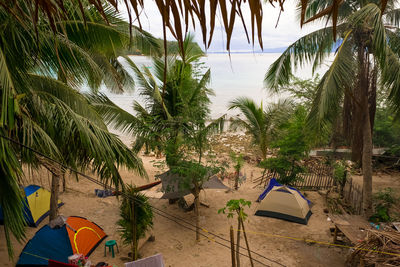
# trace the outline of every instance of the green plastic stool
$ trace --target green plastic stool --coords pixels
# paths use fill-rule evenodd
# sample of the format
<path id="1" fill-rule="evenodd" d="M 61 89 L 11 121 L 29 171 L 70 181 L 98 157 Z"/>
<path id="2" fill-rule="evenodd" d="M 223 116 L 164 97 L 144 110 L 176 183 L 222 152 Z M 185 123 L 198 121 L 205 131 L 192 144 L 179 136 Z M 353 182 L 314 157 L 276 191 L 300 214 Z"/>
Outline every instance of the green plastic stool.
<path id="1" fill-rule="evenodd" d="M 105 242 L 104 256 L 106 256 L 106 250 L 107 246 L 109 248 L 109 252 L 113 253 L 112 254 L 113 259 L 115 257 L 114 250 L 114 245 L 116 246 L 118 254 L 119 252 L 119 251 L 117 243 L 115 240 L 109 240 Z"/>

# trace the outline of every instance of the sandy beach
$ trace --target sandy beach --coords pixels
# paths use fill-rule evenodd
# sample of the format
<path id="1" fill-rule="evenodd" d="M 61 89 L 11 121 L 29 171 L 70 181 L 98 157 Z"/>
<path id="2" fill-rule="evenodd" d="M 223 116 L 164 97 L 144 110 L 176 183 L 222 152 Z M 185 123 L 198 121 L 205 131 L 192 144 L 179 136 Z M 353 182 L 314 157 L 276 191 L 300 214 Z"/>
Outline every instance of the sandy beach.
<path id="1" fill-rule="evenodd" d="M 202 206 L 200 210 L 200 226 L 224 239 L 229 239 L 229 229 L 230 225 L 236 226 L 236 221 L 226 218 L 226 215 L 218 214 L 218 209 L 222 208 L 228 200 L 242 198 L 252 201 L 251 207 L 245 211 L 250 215 L 246 225 L 251 250 L 265 257 L 253 255 L 255 259 L 269 266 L 344 266 L 348 249 L 325 245 L 308 243 L 304 240 L 314 240 L 329 243 L 333 240 L 329 229 L 334 225 L 327 219 L 328 215 L 324 211 L 325 205 L 323 197 L 317 191 L 308 191 L 304 193 L 313 203 L 311 217 L 307 226 L 272 218 L 255 216 L 258 204 L 255 200 L 264 188 L 256 185 L 251 181 L 261 174 L 261 170 L 252 163 L 246 163 L 242 172 L 248 177 L 237 191 L 214 190 L 208 189 L 201 192 L 201 201 L 209 205 L 209 208 Z M 228 242 L 205 233 L 209 238 L 203 236 L 200 242 L 195 242 L 195 233 L 172 220 L 165 218 L 165 214 L 155 210 L 154 227 L 139 243 L 139 256 L 144 257 L 162 253 L 166 266 L 231 266 L 230 259 L 230 251 Z M 115 239 L 118 243 L 120 251 L 113 259 L 109 253 L 104 258 L 104 240 L 88 258 L 95 264 L 102 261 L 114 266 L 122 266 L 129 261 L 128 254 L 131 248 L 122 244 L 117 228 L 116 223 L 119 218 L 119 200 L 115 197 L 99 198 L 95 196 L 94 191 L 99 186 L 81 177 L 78 182 L 74 175 L 67 175 L 67 191 L 60 194 L 60 199 L 66 204 L 60 208 L 59 213 L 64 216 L 81 216 L 93 221 L 103 228 L 108 236 L 106 240 Z M 255 157 L 248 139 L 242 134 L 225 133 L 224 135 L 214 138 L 213 147 L 217 150 L 220 159 L 228 159 L 228 152 L 235 146 L 239 152 Z M 149 156 L 141 155 L 145 167 L 148 173 L 149 179 L 147 180 L 123 168 L 119 169 L 124 182 L 138 186 L 150 183 L 155 180 L 155 175 L 161 171 L 153 165 L 155 161 L 164 160 Z M 151 205 L 160 210 L 194 224 L 195 222 L 194 212 L 185 212 L 175 204 L 170 205 L 166 199 L 150 198 Z M 26 179 L 25 184 L 38 184 L 50 189 L 50 175 L 44 170 L 34 171 L 25 169 Z M 12 262 L 8 258 L 5 242 L 0 242 L 0 266 L 14 266 L 25 244 L 14 243 L 15 256 Z M 390 183 L 392 187 L 400 187 L 399 179 L 383 176 L 374 176 L 374 189 L 378 190 L 385 187 Z M 32 238 L 37 230 L 49 222 L 47 217 L 37 228 L 26 227 L 26 240 Z M 151 195 L 157 195 L 161 188 L 161 184 L 149 190 Z M 242 256 L 241 260 L 242 266 L 250 266 L 248 258 Z M 156 241 L 150 242 L 145 240 L 149 235 L 154 235 Z M 185 197 L 189 204 L 193 202 L 192 194 Z M 0 225 L 0 236 L 4 237 L 4 228 Z M 226 185 L 232 187 L 232 182 L 225 180 Z M 255 266 L 263 265 L 255 261 Z M 361 181 L 359 177 L 355 177 L 356 181 Z M 245 250 L 240 251 L 246 255 Z M 91 172 L 87 174 L 94 176 Z M 242 246 L 244 242 L 242 237 Z"/>

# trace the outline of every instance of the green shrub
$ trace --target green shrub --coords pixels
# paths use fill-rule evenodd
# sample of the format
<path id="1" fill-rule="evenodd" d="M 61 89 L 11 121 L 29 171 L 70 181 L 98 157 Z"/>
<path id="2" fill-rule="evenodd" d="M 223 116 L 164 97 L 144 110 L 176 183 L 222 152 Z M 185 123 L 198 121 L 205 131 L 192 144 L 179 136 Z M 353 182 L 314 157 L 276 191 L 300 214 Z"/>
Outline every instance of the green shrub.
<path id="1" fill-rule="evenodd" d="M 117 223 L 118 227 L 118 231 L 122 239 L 124 244 L 128 245 L 132 244 L 133 233 L 132 222 L 132 211 L 131 200 L 133 197 L 136 201 L 134 203 L 134 207 L 136 218 L 136 244 L 139 239 L 145 237 L 145 233 L 153 226 L 153 219 L 154 217 L 152 209 L 147 197 L 141 193 L 137 192 L 136 188 L 131 185 L 126 185 L 124 192 L 126 196 L 123 196 L 122 201 L 120 207 L 120 218 Z"/>
<path id="2" fill-rule="evenodd" d="M 374 202 L 374 207 L 375 213 L 371 216 L 370 220 L 374 222 L 386 222 L 391 221 L 390 213 L 390 209 L 398 200 L 395 198 L 394 193 L 392 188 L 386 188 L 374 194 L 373 198 Z"/>

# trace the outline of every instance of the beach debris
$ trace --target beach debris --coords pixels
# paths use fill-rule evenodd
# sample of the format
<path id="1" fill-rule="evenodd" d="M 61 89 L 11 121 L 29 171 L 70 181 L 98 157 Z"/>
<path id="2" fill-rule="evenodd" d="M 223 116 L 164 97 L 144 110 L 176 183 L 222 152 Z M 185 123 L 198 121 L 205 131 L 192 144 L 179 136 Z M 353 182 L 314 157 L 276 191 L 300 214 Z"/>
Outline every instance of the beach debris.
<path id="1" fill-rule="evenodd" d="M 348 256 L 347 262 L 353 266 L 359 262 L 364 262 L 365 266 L 400 266 L 400 232 L 393 230 L 389 229 L 385 231 L 379 230 L 365 229 L 367 235 L 364 241 L 363 241 L 355 247 L 353 252 Z"/>

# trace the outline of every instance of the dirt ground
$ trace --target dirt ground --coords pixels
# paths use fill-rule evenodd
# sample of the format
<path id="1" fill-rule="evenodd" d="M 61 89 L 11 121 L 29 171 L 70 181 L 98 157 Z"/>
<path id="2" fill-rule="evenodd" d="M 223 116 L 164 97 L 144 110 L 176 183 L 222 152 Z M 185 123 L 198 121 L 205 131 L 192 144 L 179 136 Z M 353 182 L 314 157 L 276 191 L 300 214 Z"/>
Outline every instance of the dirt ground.
<path id="1" fill-rule="evenodd" d="M 209 204 L 211 208 L 201 207 L 201 227 L 229 240 L 229 227 L 237 222 L 228 220 L 225 215 L 218 214 L 218 209 L 222 208 L 228 200 L 242 198 L 252 201 L 252 206 L 247 211 L 249 219 L 246 225 L 250 247 L 254 251 L 285 266 L 343 266 L 346 250 L 318 245 L 310 245 L 302 240 L 311 239 L 327 242 L 332 241 L 328 230 L 332 225 L 327 220 L 327 216 L 323 211 L 324 206 L 321 196 L 316 192 L 307 192 L 307 197 L 315 204 L 312 208 L 313 213 L 307 226 L 271 218 L 254 216 L 258 204 L 255 201 L 263 188 L 256 188 L 249 178 L 238 191 L 226 193 L 220 190 L 207 190 L 201 193 L 201 201 Z M 155 242 L 141 242 L 139 252 L 142 257 L 150 256 L 156 253 L 162 253 L 166 266 L 230 266 L 230 250 L 214 242 L 214 240 L 229 246 L 227 242 L 215 238 L 209 239 L 204 237 L 198 244 L 195 240 L 195 233 L 181 226 L 174 222 L 156 214 L 154 222 L 154 227 L 151 232 L 155 237 Z M 129 246 L 123 246 L 117 231 L 116 222 L 119 217 L 118 212 L 118 201 L 115 197 L 99 198 L 94 195 L 94 189 L 99 187 L 81 178 L 78 183 L 72 175 L 67 180 L 67 191 L 61 194 L 60 199 L 66 204 L 60 208 L 60 214 L 67 216 L 75 215 L 85 217 L 101 226 L 108 235 L 107 239 L 116 239 L 121 250 L 114 259 L 108 254 L 104 258 L 104 242 L 89 256 L 92 263 L 104 261 L 116 266 L 122 267 L 130 250 Z M 141 185 L 151 182 L 157 171 L 152 165 L 153 157 L 142 157 L 150 178 L 148 181 L 126 170 L 120 170 L 125 182 Z M 177 204 L 170 205 L 167 200 L 151 199 L 151 204 L 168 213 L 194 223 L 194 212 L 185 212 L 178 208 Z M 5 243 L 3 226 L 0 226 L 0 266 L 14 266 L 24 245 L 14 242 L 15 256 L 14 262 L 8 259 Z M 43 171 L 38 173 L 32 173 L 28 174 L 29 183 L 41 184 L 48 189 L 50 177 Z M 36 228 L 27 228 L 27 240 L 33 237 L 36 231 L 49 222 L 45 220 Z M 281 266 L 257 255 L 253 257 L 269 266 Z M 246 164 L 244 169 L 246 173 L 260 171 Z M 248 259 L 242 255 L 242 266 L 250 266 Z M 193 199 L 189 195 L 186 200 L 191 203 Z M 263 266 L 256 262 L 254 266 Z M 290 238 L 300 239 L 300 241 L 289 239 Z M 159 190 L 158 186 L 151 190 Z"/>
<path id="2" fill-rule="evenodd" d="M 236 222 L 217 212 L 228 200 L 242 198 L 253 201 L 251 207 L 245 211 L 249 214 L 249 218 L 245 225 L 251 249 L 264 257 L 253 255 L 255 259 L 267 266 L 345 266 L 345 259 L 349 250 L 337 247 L 306 243 L 306 239 L 328 242 L 332 241 L 329 228 L 333 226 L 323 211 L 325 207 L 323 197 L 317 192 L 306 191 L 306 195 L 313 203 L 312 210 L 313 214 L 310 219 L 308 225 L 303 225 L 272 218 L 255 216 L 258 204 L 255 200 L 264 188 L 254 186 L 251 179 L 260 176 L 261 171 L 253 165 L 246 164 L 243 171 L 247 176 L 247 180 L 238 191 L 228 192 L 221 190 L 206 190 L 201 193 L 201 201 L 209 204 L 209 208 L 202 206 L 200 210 L 200 223 L 201 227 L 224 238 L 229 240 L 229 229 L 230 225 L 236 226 Z M 203 237 L 200 242 L 195 242 L 195 233 L 170 220 L 155 213 L 154 226 L 150 233 L 156 237 L 152 243 L 141 239 L 139 251 L 140 257 L 146 257 L 158 253 L 162 253 L 166 266 L 231 266 L 229 249 L 215 242 L 219 242 L 229 247 L 229 243 L 214 237 L 207 238 Z M 119 218 L 119 203 L 117 197 L 99 198 L 95 196 L 94 191 L 99 186 L 81 178 L 77 182 L 74 175 L 67 178 L 67 192 L 61 193 L 60 199 L 66 204 L 60 208 L 59 213 L 65 216 L 75 215 L 85 217 L 101 226 L 108 236 L 106 240 L 115 239 L 118 243 L 120 250 L 113 259 L 109 253 L 104 258 L 104 240 L 89 258 L 95 264 L 101 261 L 107 262 L 111 265 L 121 267 L 128 261 L 129 246 L 123 246 L 117 230 L 116 222 Z M 139 186 L 154 181 L 154 175 L 160 171 L 152 165 L 156 158 L 142 156 L 143 161 L 149 176 L 149 180 L 144 179 L 129 171 L 121 168 L 121 174 L 125 182 L 134 184 Z M 179 208 L 177 204 L 170 205 L 167 200 L 151 198 L 150 202 L 154 207 L 195 224 L 194 212 L 185 212 Z M 0 266 L 14 266 L 25 244 L 14 242 L 15 260 L 9 260 L 4 237 L 4 228 L 0 225 Z M 26 184 L 38 184 L 49 189 L 50 177 L 46 171 L 34 172 L 26 171 L 27 175 Z M 383 186 L 396 184 L 400 187 L 399 177 L 374 177 L 374 186 Z M 32 238 L 37 230 L 49 222 L 46 218 L 37 228 L 27 228 L 26 240 Z M 250 266 L 248 258 L 241 256 L 241 266 Z M 192 196 L 186 196 L 189 205 L 193 200 Z M 160 185 L 150 190 L 159 191 Z M 256 261 L 254 266 L 264 266 Z M 243 237 L 241 243 L 245 247 Z M 384 178 L 386 184 L 381 183 Z M 246 255 L 245 250 L 240 251 Z M 224 183 L 229 186 L 229 182 Z"/>

